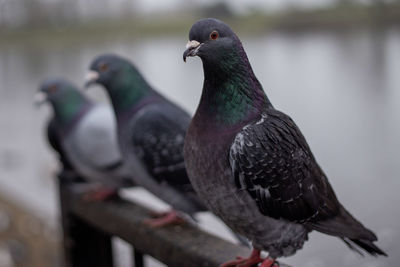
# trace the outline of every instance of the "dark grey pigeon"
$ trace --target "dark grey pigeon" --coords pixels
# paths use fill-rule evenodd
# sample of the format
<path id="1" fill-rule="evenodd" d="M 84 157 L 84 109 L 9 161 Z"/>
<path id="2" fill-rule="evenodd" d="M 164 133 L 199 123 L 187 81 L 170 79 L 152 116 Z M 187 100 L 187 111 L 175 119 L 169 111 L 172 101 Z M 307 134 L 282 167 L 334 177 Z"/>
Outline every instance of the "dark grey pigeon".
<path id="1" fill-rule="evenodd" d="M 38 94 L 41 96 L 42 100 L 50 102 L 54 111 L 54 116 L 50 121 L 48 128 L 48 136 L 49 142 L 58 152 L 64 167 L 73 170 L 90 182 L 94 182 L 110 190 L 99 190 L 93 197 L 101 199 L 103 194 L 110 193 L 123 186 L 128 185 L 130 180 L 129 171 L 123 163 L 121 153 L 117 142 L 115 117 L 110 107 L 103 105 L 95 104 L 81 93 L 74 85 L 64 80 L 58 79 L 49 79 L 43 83 Z"/>
<path id="2" fill-rule="evenodd" d="M 185 133 L 191 117 L 184 111 L 154 90 L 145 80 L 132 63 L 125 59 L 115 55 L 102 55 L 95 59 L 90 66 L 88 84 L 98 83 L 104 86 L 110 97 L 117 118 L 118 136 L 122 154 L 131 168 L 135 182 L 169 204 L 175 209 L 191 216 L 195 213 L 206 209 L 194 192 L 186 173 L 183 157 L 183 148 Z M 181 220 L 174 210 L 160 218 L 148 222 L 153 226 L 159 226 Z"/>
<path id="3" fill-rule="evenodd" d="M 185 142 L 184 155 L 188 174 L 194 188 L 209 209 L 219 216 L 228 226 L 252 241 L 254 248 L 252 255 L 246 259 L 241 258 L 224 264 L 221 266 L 249 266 L 262 262 L 263 267 L 272 266 L 277 257 L 292 255 L 303 246 L 309 232 L 313 230 L 339 237 L 352 249 L 358 251 L 362 250 L 374 256 L 386 254 L 373 243 L 377 238 L 374 233 L 366 228 L 349 213 L 339 202 L 324 173 L 317 163 L 304 137 L 291 118 L 273 107 L 254 74 L 240 40 L 228 25 L 216 19 L 203 19 L 196 22 L 190 30 L 188 43 L 183 57 L 199 56 L 203 62 L 204 78 L 203 91 L 199 105 L 189 127 Z M 269 258 L 260 259 L 260 250 L 269 251 Z"/>

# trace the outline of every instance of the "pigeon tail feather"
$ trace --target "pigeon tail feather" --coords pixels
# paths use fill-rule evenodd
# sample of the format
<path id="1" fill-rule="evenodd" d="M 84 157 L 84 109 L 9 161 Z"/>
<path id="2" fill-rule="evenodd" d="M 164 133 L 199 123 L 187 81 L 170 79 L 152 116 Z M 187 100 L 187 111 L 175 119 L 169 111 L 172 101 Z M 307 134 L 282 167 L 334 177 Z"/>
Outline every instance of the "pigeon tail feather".
<path id="1" fill-rule="evenodd" d="M 387 256 L 387 254 L 372 242 L 377 241 L 377 237 L 373 232 L 366 228 L 358 221 L 341 205 L 339 214 L 333 218 L 316 222 L 310 223 L 312 229 L 322 232 L 326 234 L 337 236 L 341 238 L 349 248 L 363 256 L 364 256 L 363 250 L 372 256 L 376 256 L 380 255 Z"/>
<path id="2" fill-rule="evenodd" d="M 371 255 L 376 257 L 380 255 L 384 256 L 388 256 L 385 252 L 375 245 L 372 241 L 360 239 L 348 239 L 342 238 L 342 239 L 349 248 L 363 256 L 364 256 L 363 252 L 359 249 L 361 248 L 366 252 Z"/>
<path id="3" fill-rule="evenodd" d="M 329 235 L 337 236 L 343 238 L 361 240 L 376 241 L 377 239 L 376 235 L 373 232 L 366 228 L 347 211 L 344 207 L 340 205 L 340 210 L 338 215 L 334 217 L 325 220 L 321 220 L 309 223 L 311 229 L 316 230 Z"/>

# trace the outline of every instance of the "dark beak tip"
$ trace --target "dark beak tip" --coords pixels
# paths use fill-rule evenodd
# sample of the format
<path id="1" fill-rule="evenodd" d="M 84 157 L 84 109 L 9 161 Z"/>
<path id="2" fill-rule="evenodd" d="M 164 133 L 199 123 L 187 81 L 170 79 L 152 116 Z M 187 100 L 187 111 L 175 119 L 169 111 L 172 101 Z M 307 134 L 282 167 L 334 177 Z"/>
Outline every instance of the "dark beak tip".
<path id="1" fill-rule="evenodd" d="M 192 57 L 197 56 L 197 54 L 193 52 L 196 51 L 192 48 L 189 48 L 185 50 L 183 54 L 183 60 L 186 64 L 186 61 L 187 57 Z"/>
<path id="2" fill-rule="evenodd" d="M 184 51 L 183 56 L 183 60 L 186 64 L 186 59 L 189 52 L 189 49 L 188 49 Z"/>
<path id="3" fill-rule="evenodd" d="M 84 83 L 84 88 L 87 89 L 91 86 L 97 82 L 98 81 L 93 80 L 89 80 Z"/>

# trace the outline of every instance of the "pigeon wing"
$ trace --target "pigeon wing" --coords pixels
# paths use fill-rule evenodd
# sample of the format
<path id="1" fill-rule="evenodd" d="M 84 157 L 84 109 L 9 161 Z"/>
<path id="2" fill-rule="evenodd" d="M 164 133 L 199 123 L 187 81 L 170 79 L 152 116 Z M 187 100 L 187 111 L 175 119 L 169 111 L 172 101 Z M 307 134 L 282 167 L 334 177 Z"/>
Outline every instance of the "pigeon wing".
<path id="1" fill-rule="evenodd" d="M 162 104 L 157 107 L 153 107 L 143 110 L 137 117 L 132 127 L 132 140 L 134 152 L 145 166 L 148 172 L 159 182 L 166 182 L 175 187 L 185 189 L 191 189 L 191 185 L 186 172 L 183 156 L 183 147 L 186 128 L 189 118 L 182 120 L 179 114 L 171 114 L 168 109 L 161 110 Z"/>
<path id="2" fill-rule="evenodd" d="M 233 173 L 234 180 L 239 190 L 247 190 L 257 204 L 261 212 L 266 215 L 278 219 L 282 218 L 290 221 L 302 223 L 328 219 L 339 213 L 340 206 L 333 191 L 324 174 L 316 162 L 302 134 L 290 117 L 274 109 L 268 109 L 258 121 L 244 127 L 236 136 L 230 150 L 230 163 Z"/>
<path id="3" fill-rule="evenodd" d="M 72 137 L 74 140 L 74 146 L 75 152 L 82 162 L 83 162 L 94 168 L 105 170 L 110 166 L 114 166 L 123 160 L 118 145 L 116 133 L 116 124 L 114 115 L 111 109 L 106 106 L 99 105 L 92 108 L 88 114 L 82 119 Z"/>

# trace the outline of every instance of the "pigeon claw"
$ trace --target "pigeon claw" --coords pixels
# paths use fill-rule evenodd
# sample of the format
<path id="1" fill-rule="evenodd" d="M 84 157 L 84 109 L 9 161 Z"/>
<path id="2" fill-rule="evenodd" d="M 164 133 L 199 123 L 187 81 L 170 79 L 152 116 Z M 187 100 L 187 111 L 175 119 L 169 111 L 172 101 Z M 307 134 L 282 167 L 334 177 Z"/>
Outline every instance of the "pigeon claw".
<path id="1" fill-rule="evenodd" d="M 106 200 L 111 198 L 117 195 L 117 190 L 112 188 L 102 187 L 101 187 L 90 191 L 84 194 L 83 199 L 88 202 L 97 202 Z"/>
<path id="2" fill-rule="evenodd" d="M 175 210 L 172 210 L 168 212 L 155 213 L 154 211 L 153 213 L 157 218 L 146 219 L 143 223 L 153 228 L 157 228 L 162 227 L 169 225 L 181 225 L 186 223 L 186 221 L 182 218 L 179 215 Z"/>
<path id="3" fill-rule="evenodd" d="M 261 251 L 254 248 L 250 256 L 247 258 L 239 257 L 241 256 L 236 257 L 236 260 L 229 261 L 224 263 L 219 266 L 222 267 L 251 267 L 258 264 L 259 263 L 265 261 L 260 256 Z M 267 265 L 266 265 L 266 266 L 270 267 Z"/>
<path id="4" fill-rule="evenodd" d="M 278 267 L 280 266 L 278 262 L 275 259 L 268 257 L 262 262 L 263 263 L 259 266 L 262 267 Z"/>

